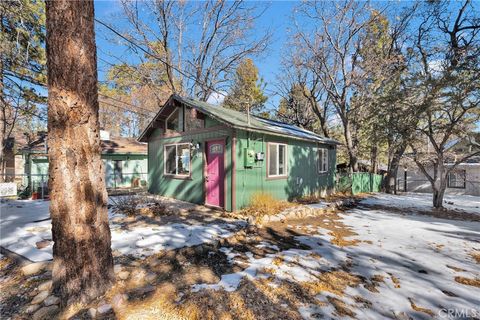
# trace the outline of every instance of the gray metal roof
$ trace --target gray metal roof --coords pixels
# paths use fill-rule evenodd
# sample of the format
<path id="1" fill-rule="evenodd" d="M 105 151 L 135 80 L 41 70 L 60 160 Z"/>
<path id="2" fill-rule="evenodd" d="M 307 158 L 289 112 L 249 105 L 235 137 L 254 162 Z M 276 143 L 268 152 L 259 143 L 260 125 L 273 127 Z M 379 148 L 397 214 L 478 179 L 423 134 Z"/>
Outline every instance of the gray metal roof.
<path id="1" fill-rule="evenodd" d="M 214 105 L 194 99 L 181 97 L 177 95 L 172 95 L 167 103 L 168 103 L 172 100 L 175 100 L 192 108 L 196 109 L 205 114 L 218 121 L 234 128 L 242 129 L 247 131 L 258 132 L 287 137 L 295 139 L 305 140 L 328 144 L 340 144 L 338 141 L 324 137 L 315 133 L 290 124 L 283 123 L 278 121 L 263 118 L 251 115 L 250 118 L 250 123 L 248 123 L 247 117 L 244 113 Z M 147 128 L 138 139 L 141 140 L 147 138 L 149 134 L 148 133 Z M 156 116 L 152 121 L 155 121 Z M 162 111 L 160 110 L 157 115 Z"/>

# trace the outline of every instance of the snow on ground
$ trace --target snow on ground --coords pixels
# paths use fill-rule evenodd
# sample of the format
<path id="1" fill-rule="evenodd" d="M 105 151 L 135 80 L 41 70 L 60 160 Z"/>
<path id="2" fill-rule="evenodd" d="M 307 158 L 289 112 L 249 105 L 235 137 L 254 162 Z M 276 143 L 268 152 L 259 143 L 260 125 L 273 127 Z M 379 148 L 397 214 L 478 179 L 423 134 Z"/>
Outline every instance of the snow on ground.
<path id="1" fill-rule="evenodd" d="M 287 280 L 300 283 L 314 281 L 321 272 L 338 268 L 350 259 L 353 263 L 348 272 L 366 279 L 371 279 L 375 277 L 384 280 L 376 283 L 376 292 L 369 291 L 365 286 L 347 287 L 343 295 L 337 295 L 324 291 L 317 296 L 318 304 L 304 304 L 297 310 L 306 319 L 331 318 L 341 318 L 326 298 L 335 297 L 345 302 L 358 319 L 409 318 L 405 315 L 415 319 L 428 317 L 423 308 L 430 309 L 435 317 L 440 318 L 450 312 L 461 312 L 472 317 L 480 315 L 480 288 L 461 284 L 455 281 L 455 277 L 463 277 L 471 279 L 480 279 L 480 269 L 470 254 L 475 250 L 480 250 L 480 222 L 449 220 L 413 214 L 403 215 L 387 209 L 373 210 L 361 205 L 340 215 L 343 224 L 351 228 L 357 234 L 350 239 L 363 240 L 356 245 L 340 247 L 331 243 L 332 238 L 327 230 L 320 227 L 313 231 L 311 226 L 301 226 L 314 232 L 310 235 L 295 237 L 299 242 L 310 246 L 311 250 L 290 249 L 269 254 L 262 258 L 255 259 L 250 251 L 246 253 L 248 260 L 243 271 L 223 275 L 217 284 L 197 284 L 192 287 L 193 292 L 206 289 L 234 291 L 238 288 L 243 278 L 256 279 L 267 277 L 266 273 L 274 274 L 275 281 Z M 416 195 L 396 196 L 379 195 L 363 201 L 372 204 L 380 204 L 397 208 L 401 205 L 407 210 L 422 210 L 427 206 L 428 196 Z M 478 210 L 478 197 L 466 197 L 467 201 L 463 201 L 464 197 L 452 199 L 446 201 L 455 201 L 455 207 L 470 211 Z M 234 252 L 231 248 L 221 248 L 231 262 L 241 253 Z M 359 296 L 371 302 L 370 308 L 357 301 Z M 274 263 L 275 258 L 282 263 Z"/>
<path id="2" fill-rule="evenodd" d="M 162 250 L 167 250 L 209 242 L 219 238 L 228 237 L 239 227 L 239 223 L 221 223 L 199 224 L 193 225 L 180 223 L 160 224 L 140 224 L 136 226 L 130 226 L 126 229 L 114 218 L 123 216 L 109 211 L 110 224 L 112 239 L 112 249 L 117 250 L 122 254 L 132 255 L 137 257 L 148 256 Z M 23 256 L 33 261 L 43 261 L 52 259 L 52 241 L 42 248 L 37 248 L 37 243 L 46 240 L 51 240 L 51 221 L 49 217 L 49 201 L 37 200 L 7 201 L 0 203 L 0 246 Z"/>
<path id="3" fill-rule="evenodd" d="M 404 195 L 394 195 L 381 193 L 377 193 L 372 197 L 364 199 L 361 203 L 368 205 L 377 205 L 394 207 L 399 208 L 408 208 L 418 210 L 432 210 L 432 194 L 424 193 L 408 193 Z M 480 197 L 467 195 L 445 195 L 444 200 L 444 208 L 451 209 L 461 210 L 480 215 Z"/>

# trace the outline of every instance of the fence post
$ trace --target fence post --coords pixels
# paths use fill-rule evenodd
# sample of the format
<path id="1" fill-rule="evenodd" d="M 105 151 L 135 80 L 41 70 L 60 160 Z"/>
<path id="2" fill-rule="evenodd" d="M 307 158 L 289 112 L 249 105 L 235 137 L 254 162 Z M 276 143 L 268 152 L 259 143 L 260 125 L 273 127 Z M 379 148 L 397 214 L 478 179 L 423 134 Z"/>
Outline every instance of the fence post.
<path id="1" fill-rule="evenodd" d="M 41 199 L 44 199 L 44 176 L 42 173 L 41 178 Z"/>

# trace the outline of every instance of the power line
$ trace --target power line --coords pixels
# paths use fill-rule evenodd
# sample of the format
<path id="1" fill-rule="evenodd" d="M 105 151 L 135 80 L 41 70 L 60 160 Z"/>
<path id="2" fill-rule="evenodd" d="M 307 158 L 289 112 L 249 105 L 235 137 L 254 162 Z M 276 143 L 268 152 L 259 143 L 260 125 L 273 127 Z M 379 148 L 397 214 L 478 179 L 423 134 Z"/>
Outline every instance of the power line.
<path id="1" fill-rule="evenodd" d="M 161 57 L 153 54 L 148 50 L 147 50 L 140 45 L 134 42 L 123 35 L 112 27 L 98 19 L 95 18 L 95 21 L 108 29 L 115 34 L 136 47 L 146 54 L 160 61 L 166 65 L 173 69 L 185 77 L 210 90 L 225 97 L 225 94 L 204 83 L 200 81 L 193 75 L 182 70 L 171 64 L 167 62 Z"/>
<path id="2" fill-rule="evenodd" d="M 150 117 L 155 113 L 154 111 L 143 108 L 121 100 L 116 98 L 111 97 L 102 93 L 98 92 L 98 95 L 115 101 L 120 102 L 131 107 L 149 112 L 151 114 L 147 114 L 132 110 L 116 105 L 102 101 L 100 102 L 114 107 L 121 109 L 122 109 L 129 112 L 136 113 L 143 116 Z M 48 88 L 47 84 L 45 82 L 39 81 L 38 82 L 34 84 L 42 87 L 47 88 Z M 11 70 L 9 71 L 13 73 L 14 73 L 15 76 L 20 78 L 21 79 L 20 77 L 25 76 L 23 75 L 18 73 Z M 39 72 L 22 67 L 25 68 L 25 69 L 35 73 L 39 73 Z"/>
<path id="3" fill-rule="evenodd" d="M 100 101 L 99 99 L 99 103 L 100 103 L 121 109 L 126 110 L 124 111 L 135 113 L 146 117 L 150 117 L 153 115 L 153 111 L 152 114 L 146 114 L 130 110 L 131 109 L 126 108 L 113 104 L 104 101 Z"/>
<path id="4" fill-rule="evenodd" d="M 119 102 L 132 107 L 154 114 L 156 112 L 151 110 L 148 109 L 133 105 L 133 104 L 126 102 L 123 101 L 117 98 L 112 97 L 99 92 L 98 95 L 115 101 Z"/>

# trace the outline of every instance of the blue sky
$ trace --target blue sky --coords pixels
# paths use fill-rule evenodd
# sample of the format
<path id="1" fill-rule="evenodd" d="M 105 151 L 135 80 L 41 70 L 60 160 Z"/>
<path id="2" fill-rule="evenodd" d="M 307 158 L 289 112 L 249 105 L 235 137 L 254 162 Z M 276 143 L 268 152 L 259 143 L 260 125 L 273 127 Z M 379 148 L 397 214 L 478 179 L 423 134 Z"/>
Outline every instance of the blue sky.
<path id="1" fill-rule="evenodd" d="M 259 70 L 260 75 L 266 83 L 266 93 L 269 97 L 267 104 L 267 108 L 271 110 L 276 108 L 279 102 L 279 97 L 274 95 L 276 79 L 279 73 L 283 50 L 289 35 L 292 24 L 292 13 L 295 7 L 299 5 L 300 1 L 270 1 L 261 3 L 269 6 L 257 22 L 256 29 L 259 33 L 269 29 L 273 34 L 270 45 L 267 51 L 263 56 L 253 59 Z M 112 63 L 119 62 L 112 59 L 107 53 L 109 52 L 115 55 L 133 63 L 137 61 L 136 55 L 126 51 L 125 47 L 118 45 L 106 40 L 106 37 L 113 37 L 112 33 L 102 26 L 97 24 L 96 28 L 97 40 L 97 48 L 99 75 L 99 80 L 105 80 L 105 72 L 109 69 L 102 60 L 106 60 Z M 121 23 L 122 9 L 121 4 L 115 0 L 108 1 L 100 0 L 95 0 L 95 17 L 107 23 L 112 23 L 120 27 L 127 27 L 127 25 Z M 390 3 L 390 8 L 394 14 L 398 8 L 411 3 L 398 1 L 400 2 Z M 372 5 L 383 7 L 386 2 L 376 1 Z M 459 3 L 451 2 L 452 11 Z M 474 6 L 478 8 L 480 2 L 474 1 Z M 478 130 L 480 130 L 480 124 L 478 124 Z"/>
<path id="2" fill-rule="evenodd" d="M 300 3 L 296 1 L 274 1 L 268 3 L 269 7 L 260 18 L 256 27 L 260 32 L 267 29 L 273 31 L 273 37 L 268 50 L 262 57 L 255 58 L 255 63 L 259 69 L 260 76 L 263 78 L 267 85 L 266 92 L 269 97 L 267 104 L 267 108 L 272 109 L 278 105 L 279 97 L 273 96 L 274 86 L 280 67 L 282 49 L 287 38 L 290 17 L 293 8 Z M 97 24 L 96 28 L 97 40 L 97 47 L 99 74 L 99 80 L 105 80 L 105 72 L 108 68 L 102 60 L 103 59 L 113 62 L 111 57 L 106 53 L 110 52 L 117 56 L 121 56 L 124 58 L 131 58 L 133 63 L 136 57 L 132 56 L 128 57 L 124 47 L 116 45 L 111 42 L 106 40 L 104 36 L 111 36 L 110 32 L 102 26 Z M 96 18 L 105 22 L 118 24 L 117 16 L 122 14 L 122 10 L 121 5 L 116 1 L 95 1 L 95 12 Z"/>

